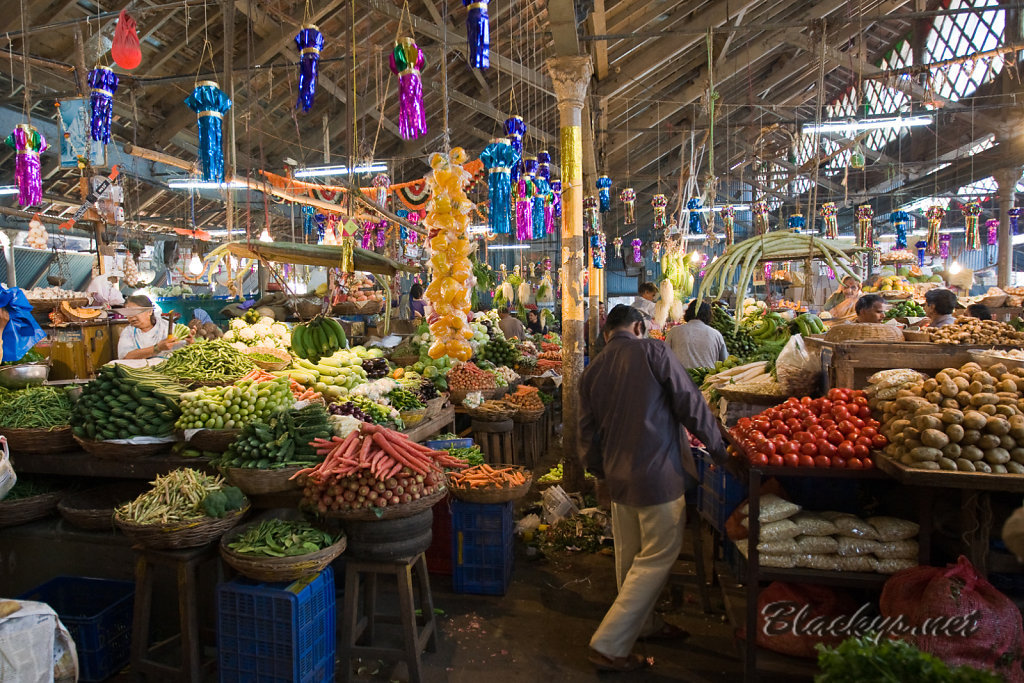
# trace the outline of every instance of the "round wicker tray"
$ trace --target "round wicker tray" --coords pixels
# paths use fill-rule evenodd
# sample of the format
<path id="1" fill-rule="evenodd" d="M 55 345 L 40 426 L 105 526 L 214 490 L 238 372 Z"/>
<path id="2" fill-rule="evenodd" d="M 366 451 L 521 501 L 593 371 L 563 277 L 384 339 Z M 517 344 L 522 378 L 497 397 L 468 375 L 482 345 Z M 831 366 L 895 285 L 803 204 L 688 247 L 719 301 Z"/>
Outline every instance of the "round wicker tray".
<path id="1" fill-rule="evenodd" d="M 516 412 L 514 407 L 504 407 L 499 408 L 492 403 L 488 410 L 472 409 L 467 409 L 467 414 L 474 420 L 488 422 L 502 422 L 513 418 Z"/>
<path id="2" fill-rule="evenodd" d="M 324 569 L 347 548 L 347 540 L 344 535 L 332 545 L 319 551 L 303 555 L 282 558 L 250 555 L 238 553 L 228 548 L 228 544 L 241 535 L 248 528 L 260 522 L 252 522 L 231 530 L 221 537 L 219 550 L 222 558 L 227 564 L 246 577 L 259 581 L 272 582 L 292 581 L 315 575 Z"/>
<path id="3" fill-rule="evenodd" d="M 419 356 L 409 355 L 411 356 L 392 356 L 389 360 L 397 366 L 400 367 L 407 367 L 413 365 L 419 361 Z"/>
<path id="4" fill-rule="evenodd" d="M 46 517 L 55 510 L 64 492 L 57 492 L 47 493 L 12 501 L 0 501 L 0 528 L 23 524 Z"/>
<path id="5" fill-rule="evenodd" d="M 111 530 L 115 529 L 113 517 L 115 509 L 126 502 L 132 500 L 149 488 L 144 482 L 119 482 L 114 484 L 106 485 L 68 494 L 61 499 L 57 507 L 61 515 L 68 523 L 80 528 L 94 530 Z"/>
<path id="6" fill-rule="evenodd" d="M 978 303 L 989 308 L 998 308 L 1004 306 L 1009 295 L 994 295 L 985 297 L 978 301 Z"/>
<path id="7" fill-rule="evenodd" d="M 0 428 L 0 435 L 6 437 L 10 450 L 16 454 L 22 453 L 50 454 L 76 450 L 75 442 L 70 426 L 52 430 L 15 428 Z"/>
<path id="8" fill-rule="evenodd" d="M 771 394 L 763 394 L 733 390 L 726 387 L 722 387 L 718 389 L 718 393 L 725 398 L 730 401 L 755 405 L 773 406 L 783 403 L 787 399 L 787 395 Z"/>
<path id="9" fill-rule="evenodd" d="M 895 326 L 879 323 L 851 323 L 832 326 L 825 335 L 825 340 L 831 342 L 858 341 L 869 342 L 904 342 L 904 336 L 901 330 Z"/>
<path id="10" fill-rule="evenodd" d="M 252 358 L 250 358 L 255 365 L 260 368 L 269 372 L 280 371 L 288 367 L 291 362 L 291 357 L 287 352 L 271 347 L 251 347 L 246 352 L 248 356 L 254 353 L 259 353 L 271 355 L 281 359 L 277 362 L 262 361 Z"/>
<path id="11" fill-rule="evenodd" d="M 512 417 L 513 421 L 519 423 L 532 423 L 541 419 L 547 410 L 543 408 L 535 410 L 518 409 Z"/>
<path id="12" fill-rule="evenodd" d="M 359 303 L 353 302 L 347 302 L 335 304 L 332 309 L 333 313 L 339 315 L 371 315 L 379 313 L 383 307 L 383 302 L 379 300 L 372 300 Z"/>
<path id="13" fill-rule="evenodd" d="M 199 450 L 204 451 L 222 453 L 227 450 L 242 432 L 242 429 L 204 429 L 195 433 L 188 441 L 191 446 Z"/>
<path id="14" fill-rule="evenodd" d="M 74 440 L 89 454 L 101 459 L 110 460 L 129 460 L 141 457 L 159 455 L 169 452 L 174 442 L 166 442 L 151 444 L 125 444 L 85 439 L 75 436 Z"/>
<path id="15" fill-rule="evenodd" d="M 518 486 L 505 488 L 466 489 L 448 483 L 448 489 L 452 497 L 465 502 L 483 504 L 493 504 L 506 502 L 519 499 L 528 493 L 532 483 L 532 473 L 523 467 L 511 465 L 491 465 L 495 469 L 513 468 L 523 473 L 526 478 L 526 482 Z"/>
<path id="16" fill-rule="evenodd" d="M 140 525 L 125 519 L 115 512 L 114 521 L 118 528 L 134 542 L 151 549 L 182 549 L 202 546 L 214 541 L 240 522 L 249 509 L 248 502 L 242 509 L 230 512 L 223 518 L 203 517 L 196 520 L 159 525 Z"/>
<path id="17" fill-rule="evenodd" d="M 1003 364 L 1009 369 L 1015 369 L 1024 368 L 1024 359 L 1017 359 L 999 356 L 999 350 L 991 349 L 993 350 L 969 350 L 968 355 L 972 361 L 977 362 L 982 368 L 987 368 L 995 364 Z"/>
<path id="18" fill-rule="evenodd" d="M 931 340 L 930 334 L 928 331 L 918 330 L 911 330 L 905 329 L 903 332 L 905 341 L 912 342 L 930 342 Z"/>
<path id="19" fill-rule="evenodd" d="M 423 497 L 410 503 L 401 504 L 377 509 L 382 513 L 378 515 L 374 509 L 364 509 L 344 511 L 330 511 L 321 515 L 326 518 L 359 521 L 373 521 L 409 517 L 428 509 L 444 498 L 448 491 L 442 486 L 438 491 L 428 496 Z"/>
<path id="20" fill-rule="evenodd" d="M 303 468 L 297 467 L 274 469 L 275 470 L 248 468 L 224 468 L 224 476 L 230 484 L 237 487 L 244 493 L 252 496 L 291 491 L 299 488 L 299 479 L 291 480 L 294 475 Z"/>

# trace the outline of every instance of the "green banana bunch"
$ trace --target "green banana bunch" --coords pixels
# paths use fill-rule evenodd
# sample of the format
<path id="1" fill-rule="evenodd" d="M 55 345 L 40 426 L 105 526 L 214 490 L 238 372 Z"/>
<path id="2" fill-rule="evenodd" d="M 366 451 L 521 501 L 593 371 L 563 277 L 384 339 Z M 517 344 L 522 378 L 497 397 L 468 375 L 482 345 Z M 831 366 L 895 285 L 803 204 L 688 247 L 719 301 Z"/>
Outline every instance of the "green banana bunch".
<path id="1" fill-rule="evenodd" d="M 292 351 L 299 357 L 310 361 L 315 364 L 319 362 L 322 357 L 330 357 L 339 350 L 347 347 L 347 339 L 344 330 L 338 321 L 329 317 L 318 315 L 308 322 L 296 324 L 292 330 L 291 339 Z"/>
<path id="2" fill-rule="evenodd" d="M 799 334 L 805 337 L 812 334 L 821 334 L 825 332 L 825 327 L 823 322 L 816 315 L 810 314 L 803 314 L 796 317 L 789 325 L 789 331 L 793 334 Z"/>

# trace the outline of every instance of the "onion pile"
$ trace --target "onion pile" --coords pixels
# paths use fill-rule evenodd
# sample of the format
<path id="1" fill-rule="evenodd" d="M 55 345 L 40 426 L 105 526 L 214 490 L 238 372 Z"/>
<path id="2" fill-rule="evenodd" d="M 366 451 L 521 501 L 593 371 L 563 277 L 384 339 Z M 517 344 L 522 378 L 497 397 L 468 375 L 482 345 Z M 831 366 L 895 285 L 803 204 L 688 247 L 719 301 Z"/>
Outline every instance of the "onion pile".
<path id="1" fill-rule="evenodd" d="M 467 362 L 451 368 L 447 377 L 449 387 L 453 390 L 463 390 L 468 391 L 492 389 L 496 388 L 496 380 L 493 374 L 479 369 L 473 362 Z"/>

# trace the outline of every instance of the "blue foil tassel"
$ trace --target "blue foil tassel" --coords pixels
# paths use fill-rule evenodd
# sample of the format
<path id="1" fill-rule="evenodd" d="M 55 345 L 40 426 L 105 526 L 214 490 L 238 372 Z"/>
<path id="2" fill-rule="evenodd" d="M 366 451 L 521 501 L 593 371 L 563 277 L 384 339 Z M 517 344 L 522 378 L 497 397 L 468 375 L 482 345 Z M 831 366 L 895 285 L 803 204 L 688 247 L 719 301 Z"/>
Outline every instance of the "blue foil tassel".
<path id="1" fill-rule="evenodd" d="M 112 109 L 113 97 L 119 86 L 119 76 L 108 67 L 98 66 L 89 72 L 87 79 L 91 90 L 90 98 L 91 112 L 91 134 L 92 140 L 106 144 L 111 141 Z"/>
<path id="2" fill-rule="evenodd" d="M 689 225 L 691 234 L 701 234 L 702 232 L 700 220 L 700 214 L 696 211 L 702 207 L 702 200 L 698 197 L 692 197 L 687 202 L 686 207 L 689 212 Z"/>
<path id="3" fill-rule="evenodd" d="M 488 0 L 462 0 L 467 10 L 466 24 L 469 49 L 469 61 L 472 68 L 484 69 L 489 68 L 489 31 Z"/>
<path id="4" fill-rule="evenodd" d="M 602 175 L 597 180 L 595 184 L 598 190 L 599 212 L 606 213 L 610 211 L 610 189 L 612 185 L 612 181 L 608 176 Z"/>
<path id="5" fill-rule="evenodd" d="M 490 206 L 488 214 L 489 228 L 492 234 L 507 234 L 511 233 L 512 189 L 511 171 L 519 164 L 520 156 L 508 139 L 498 138 L 491 142 L 480 155 L 480 159 L 488 170 L 488 191 Z"/>
<path id="6" fill-rule="evenodd" d="M 303 26 L 295 38 L 295 43 L 300 55 L 300 63 L 298 85 L 298 96 L 295 107 L 301 107 L 304 112 L 308 112 L 313 106 L 318 77 L 318 68 L 320 57 L 324 44 L 324 38 L 316 25 L 309 24 Z"/>
<path id="7" fill-rule="evenodd" d="M 522 164 L 521 162 L 523 147 L 522 139 L 527 129 L 526 125 L 521 116 L 512 116 L 504 122 L 505 131 L 511 145 L 515 150 L 519 158 L 511 171 L 511 179 L 516 182 L 519 178 Z"/>
<path id="8" fill-rule="evenodd" d="M 909 214 L 905 211 L 897 211 L 890 213 L 889 219 L 895 229 L 896 236 L 895 249 L 907 249 L 907 230 L 909 226 L 910 219 Z"/>
<path id="9" fill-rule="evenodd" d="M 928 245 L 928 241 L 918 241 L 915 245 L 916 249 L 917 249 L 918 267 L 923 267 L 926 251 Z"/>
<path id="10" fill-rule="evenodd" d="M 201 81 L 196 87 L 191 95 L 185 99 L 185 104 L 198 115 L 199 141 L 199 154 L 203 181 L 220 183 L 224 183 L 224 167 L 222 121 L 223 115 L 232 105 L 231 100 L 219 88 L 217 83 L 212 81 Z"/>

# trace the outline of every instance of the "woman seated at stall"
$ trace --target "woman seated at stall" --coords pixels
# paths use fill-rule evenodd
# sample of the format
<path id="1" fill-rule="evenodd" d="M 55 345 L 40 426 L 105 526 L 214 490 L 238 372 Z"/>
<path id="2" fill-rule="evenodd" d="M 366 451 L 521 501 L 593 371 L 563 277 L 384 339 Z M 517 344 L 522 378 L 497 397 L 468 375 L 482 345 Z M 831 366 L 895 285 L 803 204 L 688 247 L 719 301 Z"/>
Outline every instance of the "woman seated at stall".
<path id="1" fill-rule="evenodd" d="M 860 281 L 849 275 L 842 280 L 842 288 L 831 296 L 825 303 L 825 308 L 834 320 L 853 319 L 856 314 L 856 307 L 861 291 Z"/>
<path id="2" fill-rule="evenodd" d="M 122 331 L 118 343 L 118 358 L 125 360 L 142 360 L 157 357 L 166 357 L 174 349 L 184 345 L 187 341 L 178 340 L 169 334 L 169 323 L 157 314 L 153 302 L 143 294 L 127 297 L 124 307 L 115 310 L 127 319 L 129 326 Z"/>
<path id="3" fill-rule="evenodd" d="M 949 289 L 933 289 L 926 292 L 924 309 L 929 320 L 928 325 L 935 328 L 951 325 L 956 322 L 952 314 L 957 304 L 957 296 Z"/>

